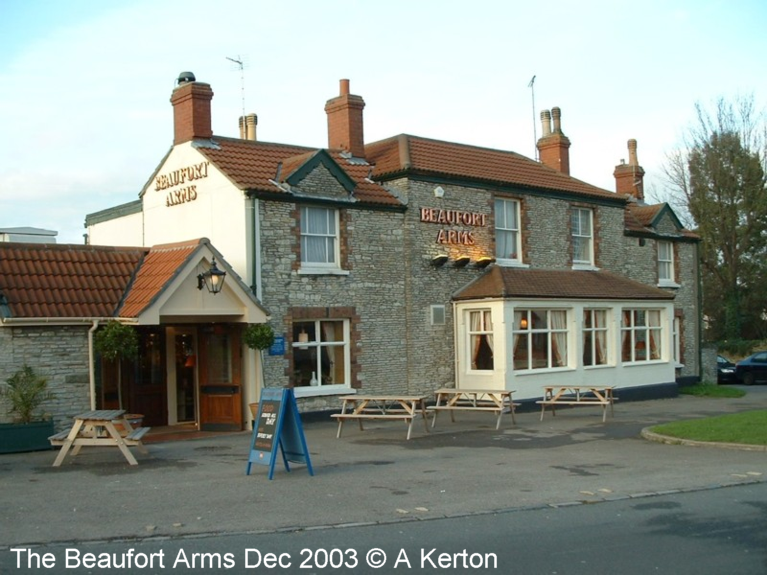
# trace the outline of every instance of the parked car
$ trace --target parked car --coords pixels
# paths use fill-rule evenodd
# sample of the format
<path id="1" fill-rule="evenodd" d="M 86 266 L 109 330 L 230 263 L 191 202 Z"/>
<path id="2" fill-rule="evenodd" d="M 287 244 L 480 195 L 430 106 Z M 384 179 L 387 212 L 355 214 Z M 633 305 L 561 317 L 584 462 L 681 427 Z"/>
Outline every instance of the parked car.
<path id="1" fill-rule="evenodd" d="M 737 381 L 735 371 L 736 373 L 736 364 L 731 361 L 722 355 L 717 355 L 717 383 L 720 384 L 736 383 Z"/>
<path id="2" fill-rule="evenodd" d="M 767 351 L 759 351 L 744 359 L 736 363 L 736 379 L 746 385 L 752 385 L 758 382 L 767 382 Z"/>

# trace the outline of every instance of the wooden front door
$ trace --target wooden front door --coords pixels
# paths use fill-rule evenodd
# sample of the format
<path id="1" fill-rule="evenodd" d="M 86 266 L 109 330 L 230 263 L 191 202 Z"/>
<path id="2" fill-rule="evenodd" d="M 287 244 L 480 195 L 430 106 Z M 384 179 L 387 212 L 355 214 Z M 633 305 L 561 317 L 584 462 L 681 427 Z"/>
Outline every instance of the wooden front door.
<path id="1" fill-rule="evenodd" d="M 242 413 L 241 375 L 242 359 L 239 327 L 235 325 L 220 324 L 201 328 L 198 344 L 199 357 L 200 413 L 200 430 L 218 431 L 241 430 L 243 422 Z"/>

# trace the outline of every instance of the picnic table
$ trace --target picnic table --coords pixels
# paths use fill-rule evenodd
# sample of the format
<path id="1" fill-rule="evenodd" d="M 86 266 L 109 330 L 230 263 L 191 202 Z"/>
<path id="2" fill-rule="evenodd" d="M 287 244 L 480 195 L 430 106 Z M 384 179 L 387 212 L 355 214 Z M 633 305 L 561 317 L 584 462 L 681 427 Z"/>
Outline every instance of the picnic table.
<path id="1" fill-rule="evenodd" d="M 512 423 L 516 424 L 514 410 L 516 404 L 512 403 L 512 390 L 468 389 L 443 388 L 435 391 L 436 399 L 435 405 L 429 406 L 428 410 L 433 411 L 432 427 L 435 427 L 438 411 L 449 411 L 453 422 L 455 422 L 455 411 L 470 411 L 491 412 L 497 415 L 496 429 L 500 429 L 502 417 L 505 412 L 510 412 Z"/>
<path id="2" fill-rule="evenodd" d="M 603 422 L 606 421 L 606 414 L 608 405 L 613 416 L 613 406 L 615 399 L 613 393 L 614 386 L 582 385 L 563 385 L 559 386 L 544 386 L 544 398 L 535 402 L 541 405 L 541 422 L 543 419 L 545 410 L 547 406 L 551 408 L 552 415 L 555 415 L 556 406 L 564 405 L 577 406 L 598 405 L 602 407 L 603 415 Z"/>
<path id="3" fill-rule="evenodd" d="M 125 410 L 94 410 L 75 415 L 72 428 L 58 433 L 48 438 L 52 445 L 62 445 L 61 449 L 52 466 L 59 467 L 70 450 L 73 457 L 77 455 L 83 446 L 102 446 L 119 448 L 130 465 L 139 464 L 127 446 L 134 446 L 144 453 L 147 451 L 142 442 L 142 438 L 151 429 L 147 427 L 133 428 L 128 420 L 124 418 Z M 116 429 L 114 423 L 117 419 L 127 432 L 123 437 Z"/>
<path id="4" fill-rule="evenodd" d="M 363 430 L 363 420 L 369 419 L 388 420 L 401 420 L 407 423 L 407 440 L 411 437 L 413 418 L 420 414 L 424 421 L 424 426 L 427 432 L 425 402 L 426 396 L 418 395 L 413 396 L 405 395 L 363 395 L 358 395 L 341 396 L 342 404 L 341 412 L 330 416 L 338 420 L 337 438 L 340 438 L 344 421 L 351 419 L 355 419 L 359 422 L 360 430 Z"/>

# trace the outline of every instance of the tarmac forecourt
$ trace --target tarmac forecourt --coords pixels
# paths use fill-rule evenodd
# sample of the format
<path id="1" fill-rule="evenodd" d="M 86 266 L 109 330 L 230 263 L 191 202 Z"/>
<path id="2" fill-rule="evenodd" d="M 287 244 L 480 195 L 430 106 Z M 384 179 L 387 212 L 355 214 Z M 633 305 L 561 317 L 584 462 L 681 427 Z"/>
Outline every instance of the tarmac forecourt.
<path id="1" fill-rule="evenodd" d="M 256 466 L 246 474 L 251 432 L 191 440 L 148 444 L 149 455 L 137 454 L 139 465 L 130 467 L 116 450 L 86 449 L 57 469 L 52 467 L 55 450 L 0 456 L 4 523 L 14 528 L 0 530 L 0 550 L 49 544 L 72 545 L 89 541 L 126 541 L 197 537 L 207 534 L 238 533 L 269 533 L 424 520 L 545 507 L 557 507 L 766 481 L 767 465 L 763 450 L 723 449 L 654 437 L 646 430 L 659 423 L 767 408 L 767 386 L 736 399 L 715 399 L 681 396 L 676 398 L 615 404 L 615 414 L 602 424 L 599 407 L 564 408 L 540 421 L 538 411 L 519 412 L 514 426 L 509 419 L 496 431 L 494 418 L 471 412 L 457 414 L 455 423 L 445 417 L 430 431 L 415 426 L 411 440 L 405 440 L 401 422 L 369 422 L 363 432 L 353 425 L 337 440 L 335 421 L 306 419 L 303 426 L 315 476 L 300 464 L 291 464 L 289 473 L 278 463 L 271 482 L 265 467 Z"/>

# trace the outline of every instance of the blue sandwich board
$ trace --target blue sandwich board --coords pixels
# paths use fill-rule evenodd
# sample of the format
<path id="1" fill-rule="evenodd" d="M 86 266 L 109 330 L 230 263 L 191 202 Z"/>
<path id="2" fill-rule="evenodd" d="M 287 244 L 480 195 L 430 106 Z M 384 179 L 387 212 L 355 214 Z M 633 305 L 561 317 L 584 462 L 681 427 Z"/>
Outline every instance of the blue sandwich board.
<path id="1" fill-rule="evenodd" d="M 314 475 L 298 409 L 292 388 L 267 388 L 262 390 L 259 402 L 259 409 L 253 431 L 246 473 L 249 476 L 252 463 L 269 466 L 268 478 L 272 480 L 273 476 L 277 453 L 279 447 L 286 470 L 291 471 L 288 462 L 305 463 L 310 475 Z"/>

